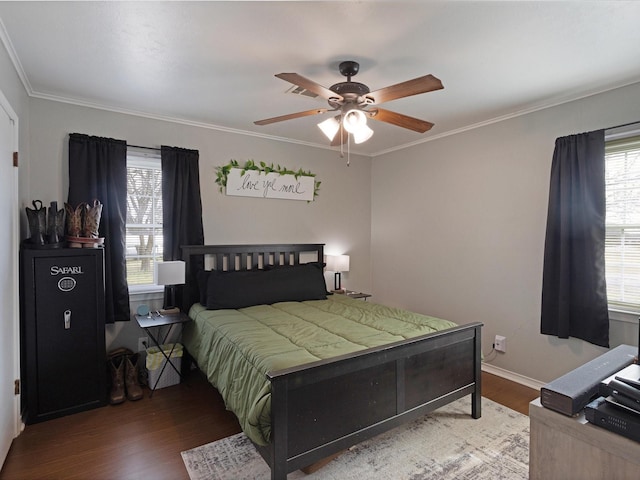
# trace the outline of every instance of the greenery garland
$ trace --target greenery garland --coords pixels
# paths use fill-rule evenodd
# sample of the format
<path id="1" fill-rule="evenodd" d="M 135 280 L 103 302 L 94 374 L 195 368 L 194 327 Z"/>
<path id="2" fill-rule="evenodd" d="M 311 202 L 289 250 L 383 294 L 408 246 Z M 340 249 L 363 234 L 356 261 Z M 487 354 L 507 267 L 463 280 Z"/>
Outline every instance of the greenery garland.
<path id="1" fill-rule="evenodd" d="M 229 164 L 216 167 L 216 182 L 219 186 L 219 191 L 222 193 L 227 184 L 227 178 L 232 168 L 242 169 L 241 176 L 245 174 L 247 170 L 251 170 L 261 172 L 265 174 L 272 173 L 276 173 L 280 175 L 293 175 L 296 179 L 301 176 L 315 177 L 316 175 L 310 171 L 305 171 L 301 169 L 297 171 L 286 169 L 288 168 L 273 164 L 267 165 L 264 161 L 257 164 L 251 159 L 247 160 L 242 167 L 237 160 L 232 159 Z M 314 198 L 318 195 L 321 182 L 316 180 L 314 183 Z"/>

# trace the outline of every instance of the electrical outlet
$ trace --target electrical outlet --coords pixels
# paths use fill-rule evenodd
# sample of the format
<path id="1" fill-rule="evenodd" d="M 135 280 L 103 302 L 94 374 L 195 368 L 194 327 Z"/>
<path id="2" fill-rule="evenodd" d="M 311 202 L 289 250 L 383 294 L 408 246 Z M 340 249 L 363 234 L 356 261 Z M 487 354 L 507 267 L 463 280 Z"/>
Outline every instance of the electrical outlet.
<path id="1" fill-rule="evenodd" d="M 138 352 L 145 351 L 147 347 L 149 344 L 148 337 L 144 336 L 146 337 L 139 337 L 138 342 Z"/>
<path id="2" fill-rule="evenodd" d="M 496 351 L 502 352 L 506 353 L 506 337 L 500 335 L 496 335 L 495 338 L 494 343 L 494 347 Z"/>

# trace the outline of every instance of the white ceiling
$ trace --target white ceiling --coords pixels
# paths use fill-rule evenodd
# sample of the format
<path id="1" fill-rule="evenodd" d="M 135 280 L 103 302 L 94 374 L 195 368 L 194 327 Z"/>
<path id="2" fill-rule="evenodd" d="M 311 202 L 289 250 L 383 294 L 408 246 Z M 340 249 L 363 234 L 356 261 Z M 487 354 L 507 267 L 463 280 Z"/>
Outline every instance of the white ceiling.
<path id="1" fill-rule="evenodd" d="M 0 2 L 0 36 L 11 53 L 30 96 L 179 121 L 203 126 L 279 138 L 325 147 L 328 143 L 316 125 L 331 113 L 261 126 L 252 124 L 256 120 L 327 106 L 323 100 L 284 94 L 291 85 L 273 76 L 280 72 L 295 72 L 327 87 L 344 80 L 336 68 L 341 60 L 359 61 L 360 73 L 352 80 L 365 83 L 373 90 L 431 73 L 442 80 L 445 89 L 382 104 L 384 108 L 436 123 L 425 135 L 380 122 L 369 122 L 376 134 L 367 142 L 351 148 L 353 152 L 374 155 L 464 129 L 640 81 L 640 1 L 468 2 L 460 1 L 388 2 L 372 1 L 326 2 Z"/>

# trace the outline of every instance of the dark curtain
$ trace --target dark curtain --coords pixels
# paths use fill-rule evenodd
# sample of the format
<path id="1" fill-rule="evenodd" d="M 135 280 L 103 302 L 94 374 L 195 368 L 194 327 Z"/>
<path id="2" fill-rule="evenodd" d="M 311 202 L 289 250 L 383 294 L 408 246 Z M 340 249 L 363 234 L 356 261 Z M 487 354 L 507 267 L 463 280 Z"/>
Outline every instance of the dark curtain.
<path id="1" fill-rule="evenodd" d="M 204 245 L 204 240 L 202 217 L 202 209 L 199 176 L 199 151 L 174 147 L 161 146 L 163 221 L 163 260 L 181 260 L 181 245 Z M 176 292 L 176 305 L 181 306 L 185 309 L 189 307 L 183 300 L 182 289 L 178 288 Z M 193 265 L 193 275 L 203 267 L 204 262 L 202 258 Z M 169 301 L 169 290 L 165 287 L 165 306 Z M 190 278 L 185 281 L 195 283 L 195 278 Z"/>
<path id="2" fill-rule="evenodd" d="M 544 259 L 541 322 L 541 333 L 564 338 L 575 337 L 603 347 L 609 347 L 609 323 L 605 274 L 605 203 L 604 130 L 591 132 L 556 139 L 552 163 Z"/>
<path id="3" fill-rule="evenodd" d="M 103 204 L 99 233 L 100 237 L 104 237 L 105 259 L 105 280 L 106 322 L 130 321 L 129 295 L 126 274 L 125 251 L 127 177 L 126 173 L 127 147 L 125 141 L 73 133 L 69 139 L 69 184 L 68 203 L 75 209 L 81 202 L 92 202 L 95 198 Z"/>

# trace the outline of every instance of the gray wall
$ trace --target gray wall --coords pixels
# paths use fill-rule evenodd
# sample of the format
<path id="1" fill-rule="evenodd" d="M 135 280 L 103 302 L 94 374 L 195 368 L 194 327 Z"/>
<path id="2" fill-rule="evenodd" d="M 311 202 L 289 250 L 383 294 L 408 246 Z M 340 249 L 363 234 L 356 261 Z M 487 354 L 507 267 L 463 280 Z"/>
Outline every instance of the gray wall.
<path id="1" fill-rule="evenodd" d="M 345 286 L 364 291 L 371 290 L 370 255 L 371 222 L 370 211 L 371 160 L 353 154 L 349 168 L 336 151 L 280 142 L 204 128 L 173 123 L 32 98 L 30 112 L 32 120 L 31 149 L 34 160 L 28 184 L 28 194 L 20 198 L 25 203 L 36 197 L 46 203 L 53 200 L 66 201 L 68 185 L 68 134 L 75 132 L 123 139 L 134 145 L 157 147 L 163 144 L 199 150 L 205 242 L 211 244 L 256 243 L 326 243 L 326 253 L 345 253 L 350 255 L 351 266 L 344 278 Z M 215 180 L 215 167 L 228 163 L 230 159 L 263 161 L 313 171 L 322 182 L 319 195 L 313 202 L 254 198 L 228 197 L 219 192 Z M 134 348 L 141 333 L 135 326 L 120 323 L 107 329 L 108 348 L 123 346 Z M 138 301 L 144 301 L 157 308 L 161 303 L 153 297 L 133 298 L 134 308 Z"/>
<path id="2" fill-rule="evenodd" d="M 507 354 L 487 355 L 485 360 L 498 367 L 545 383 L 604 352 L 602 348 L 575 339 L 561 340 L 539 334 L 543 256 L 550 170 L 554 142 L 557 137 L 640 120 L 640 84 L 630 86 L 425 143 L 411 148 L 376 157 L 373 162 L 372 185 L 372 252 L 373 290 L 378 301 L 449 319 L 459 323 L 470 321 L 483 321 L 483 352 L 489 353 L 495 334 L 507 336 Z M 611 328 L 612 344 L 637 344 L 637 325 L 614 321 Z"/>

